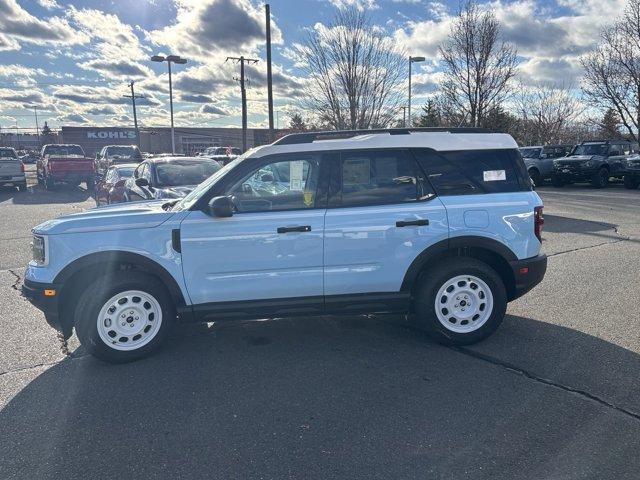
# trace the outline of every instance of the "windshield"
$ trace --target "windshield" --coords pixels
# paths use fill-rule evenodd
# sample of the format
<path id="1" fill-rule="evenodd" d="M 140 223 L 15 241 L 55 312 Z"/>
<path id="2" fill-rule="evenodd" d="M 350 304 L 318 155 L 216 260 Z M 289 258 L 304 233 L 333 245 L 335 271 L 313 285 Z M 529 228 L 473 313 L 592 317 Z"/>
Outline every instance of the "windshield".
<path id="1" fill-rule="evenodd" d="M 115 157 L 119 157 L 125 159 L 141 159 L 141 153 L 136 147 L 132 146 L 123 146 L 121 147 L 109 147 L 106 153 L 108 156 Z"/>
<path id="2" fill-rule="evenodd" d="M 15 151 L 13 149 L 1 148 L 0 149 L 0 158 L 17 158 Z"/>
<path id="3" fill-rule="evenodd" d="M 45 154 L 55 156 L 70 156 L 74 155 L 79 156 L 84 156 L 84 153 L 82 149 L 79 145 L 51 145 L 46 147 L 45 148 Z"/>
<path id="4" fill-rule="evenodd" d="M 540 154 L 541 150 L 540 148 L 522 148 L 524 149 L 520 149 L 521 154 L 523 158 L 538 158 Z"/>
<path id="5" fill-rule="evenodd" d="M 577 145 L 574 149 L 571 155 L 585 155 L 589 156 L 596 155 L 601 155 L 606 156 L 609 148 L 608 144 L 601 143 L 603 144 L 585 144 Z"/>
<path id="6" fill-rule="evenodd" d="M 199 198 L 205 193 L 221 178 L 243 161 L 251 151 L 251 150 L 245 154 L 238 157 L 223 167 L 197 186 L 177 204 L 172 209 L 177 211 L 187 210 L 196 203 Z"/>
<path id="7" fill-rule="evenodd" d="M 175 186 L 194 185 L 199 184 L 216 172 L 222 167 L 216 162 L 210 161 L 172 160 L 174 161 L 156 164 L 156 174 L 159 186 Z"/>

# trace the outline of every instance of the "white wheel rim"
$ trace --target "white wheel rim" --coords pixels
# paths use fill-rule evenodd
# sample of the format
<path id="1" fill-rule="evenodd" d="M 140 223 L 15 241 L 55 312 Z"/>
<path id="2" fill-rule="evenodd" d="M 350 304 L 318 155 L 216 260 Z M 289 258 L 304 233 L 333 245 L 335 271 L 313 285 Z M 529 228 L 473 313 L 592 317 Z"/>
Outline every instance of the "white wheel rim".
<path id="1" fill-rule="evenodd" d="M 446 329 L 456 333 L 470 333 L 482 327 L 490 317 L 493 309 L 493 296 L 491 290 L 485 282 L 479 278 L 471 275 L 460 275 L 450 279 L 439 289 L 435 299 L 435 309 L 438 320 Z"/>
<path id="2" fill-rule="evenodd" d="M 97 319 L 97 330 L 102 341 L 111 348 L 121 351 L 129 351 L 138 349 L 147 344 L 155 337 L 160 328 L 162 321 L 162 310 L 156 299 L 148 293 L 135 290 L 129 290 L 117 294 L 110 298 L 102 307 Z"/>

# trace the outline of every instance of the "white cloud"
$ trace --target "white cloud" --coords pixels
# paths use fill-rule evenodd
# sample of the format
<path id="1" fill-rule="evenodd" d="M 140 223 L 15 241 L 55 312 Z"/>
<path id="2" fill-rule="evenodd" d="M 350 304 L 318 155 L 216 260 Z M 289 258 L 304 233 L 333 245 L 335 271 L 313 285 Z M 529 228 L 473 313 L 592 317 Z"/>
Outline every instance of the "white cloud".
<path id="1" fill-rule="evenodd" d="M 0 30 L 1 34 L 0 41 L 0 49 L 10 47 L 14 49 L 22 42 L 57 45 L 85 43 L 88 39 L 83 33 L 78 31 L 70 25 L 66 19 L 60 17 L 36 18 L 23 8 L 14 0 L 0 0 Z"/>
<path id="2" fill-rule="evenodd" d="M 48 10 L 52 10 L 61 8 L 61 6 L 55 1 L 57 0 L 38 0 L 38 4 L 42 6 L 44 8 Z"/>
<path id="3" fill-rule="evenodd" d="M 176 0 L 178 10 L 176 22 L 164 28 L 148 32 L 148 38 L 157 45 L 167 47 L 172 53 L 205 61 L 209 61 L 217 56 L 248 54 L 255 55 L 258 47 L 263 46 L 265 41 L 265 31 L 264 10 L 253 5 L 250 0 Z M 272 19 L 272 42 L 276 44 L 282 42 L 282 35 L 276 23 Z"/>

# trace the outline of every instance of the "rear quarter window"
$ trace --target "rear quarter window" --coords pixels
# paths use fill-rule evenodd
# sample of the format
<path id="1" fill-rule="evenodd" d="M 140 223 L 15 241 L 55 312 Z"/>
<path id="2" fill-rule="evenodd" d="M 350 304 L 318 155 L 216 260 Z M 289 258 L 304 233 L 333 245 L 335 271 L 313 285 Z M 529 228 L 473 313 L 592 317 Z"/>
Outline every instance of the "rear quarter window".
<path id="1" fill-rule="evenodd" d="M 440 152 L 428 149 L 415 149 L 414 153 L 420 165 L 423 169 L 438 195 L 461 195 L 479 193 L 498 193 L 531 190 L 531 186 L 525 166 L 518 149 L 475 150 Z"/>

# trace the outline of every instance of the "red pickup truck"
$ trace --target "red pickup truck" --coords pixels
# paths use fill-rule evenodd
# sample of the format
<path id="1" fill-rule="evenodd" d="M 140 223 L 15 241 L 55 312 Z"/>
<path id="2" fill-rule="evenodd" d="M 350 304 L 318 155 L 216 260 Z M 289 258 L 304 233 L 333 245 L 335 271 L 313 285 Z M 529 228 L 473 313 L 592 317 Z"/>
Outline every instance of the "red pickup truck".
<path id="1" fill-rule="evenodd" d="M 56 184 L 61 183 L 78 186 L 82 181 L 86 183 L 88 191 L 93 191 L 95 186 L 95 172 L 93 159 L 85 157 L 85 153 L 80 145 L 68 144 L 50 144 L 43 146 L 40 158 L 37 163 L 37 179 L 39 184 L 44 186 L 47 190 L 55 188 Z"/>

